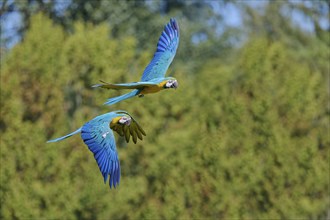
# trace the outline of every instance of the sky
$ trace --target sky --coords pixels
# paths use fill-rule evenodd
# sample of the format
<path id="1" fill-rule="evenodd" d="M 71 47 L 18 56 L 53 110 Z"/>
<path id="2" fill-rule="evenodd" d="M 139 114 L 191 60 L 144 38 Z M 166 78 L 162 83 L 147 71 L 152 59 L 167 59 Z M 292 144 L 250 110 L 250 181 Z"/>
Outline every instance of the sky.
<path id="1" fill-rule="evenodd" d="M 10 39 L 4 46 L 2 41 L 0 46 L 10 49 L 21 40 L 18 32 L 21 22 L 21 15 L 17 12 L 12 12 L 8 14 L 0 17 L 1 23 L 1 39 Z M 238 7 L 231 3 L 225 4 L 218 4 L 217 1 L 209 1 L 214 10 L 220 14 L 224 16 L 224 23 L 230 27 L 239 27 L 243 25 L 243 19 L 241 15 L 240 11 Z M 305 31 L 309 32 L 313 32 L 313 26 L 312 21 L 307 18 L 303 14 L 296 10 L 290 11 L 284 8 L 282 11 L 283 14 L 292 13 L 290 15 L 294 24 L 295 24 Z M 247 0 L 248 4 L 254 8 L 263 7 L 267 1 L 257 0 Z M 59 12 L 64 10 L 68 5 L 69 1 L 57 1 L 56 6 Z M 320 22 L 321 27 L 325 29 L 329 26 L 329 21 L 325 15 L 324 19 L 321 19 Z M 304 2 L 307 5 L 312 3 L 309 1 L 304 1 Z M 8 4 L 12 3 L 13 0 L 9 0 Z M 293 2 L 297 2 L 297 0 L 290 0 Z M 328 11 L 325 13 L 329 13 Z"/>
<path id="2" fill-rule="evenodd" d="M 11 39 L 6 43 L 5 47 L 10 49 L 21 40 L 18 32 L 21 22 L 21 15 L 17 12 L 13 12 L 5 16 L 1 17 L 1 25 L 2 29 L 1 34 L 1 39 Z M 225 7 L 221 8 L 220 5 L 216 3 L 216 1 L 211 2 L 211 4 L 214 10 L 218 11 L 220 14 L 224 15 L 224 21 L 228 26 L 235 27 L 239 27 L 242 23 L 242 18 L 239 10 L 232 4 L 226 4 Z M 68 1 L 58 1 L 57 7 L 58 11 L 63 11 L 68 5 Z M 9 4 L 14 0 L 9 0 Z"/>

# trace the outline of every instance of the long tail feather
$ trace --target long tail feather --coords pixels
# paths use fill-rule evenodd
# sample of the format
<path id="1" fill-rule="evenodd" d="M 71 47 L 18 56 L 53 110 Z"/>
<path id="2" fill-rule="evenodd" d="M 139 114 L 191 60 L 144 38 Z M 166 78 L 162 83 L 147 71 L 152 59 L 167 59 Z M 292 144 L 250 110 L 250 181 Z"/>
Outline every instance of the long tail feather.
<path id="1" fill-rule="evenodd" d="M 121 101 L 124 100 L 128 99 L 137 95 L 141 92 L 140 91 L 139 89 L 137 89 L 133 90 L 133 91 L 120 96 L 115 97 L 108 99 L 108 101 L 103 104 L 107 105 L 112 105 Z"/>
<path id="2" fill-rule="evenodd" d="M 81 132 L 81 128 L 80 128 L 75 131 L 62 137 L 61 137 L 47 141 L 47 143 L 57 142 L 65 139 L 72 136 L 73 135 L 74 135 Z"/>
<path id="3" fill-rule="evenodd" d="M 100 88 L 104 87 L 102 88 L 107 88 L 106 85 L 110 84 L 102 80 L 99 81 L 103 83 L 102 84 L 98 84 L 92 85 L 92 88 L 102 87 Z"/>

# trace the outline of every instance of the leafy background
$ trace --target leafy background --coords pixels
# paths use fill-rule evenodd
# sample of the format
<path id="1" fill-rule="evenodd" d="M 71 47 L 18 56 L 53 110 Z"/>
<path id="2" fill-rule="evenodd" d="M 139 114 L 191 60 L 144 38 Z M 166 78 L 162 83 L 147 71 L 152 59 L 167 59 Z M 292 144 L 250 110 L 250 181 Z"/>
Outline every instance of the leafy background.
<path id="1" fill-rule="evenodd" d="M 99 1 L 73 0 L 66 2 L 64 9 L 58 9 L 62 1 L 21 1 L 15 0 L 2 3 L 2 19 L 15 11 L 20 13 L 23 19 L 19 31 L 20 41 L 10 49 L 4 46 L 7 39 L 1 38 L 1 116 L 0 120 L 1 146 L 0 219 L 325 219 L 330 217 L 329 186 L 329 27 L 323 28 L 319 20 L 329 18 L 329 3 L 325 1 L 274 1 L 255 4 L 250 2 L 230 1 Z M 134 145 L 117 136 L 122 178 L 119 188 L 110 190 L 103 180 L 93 156 L 78 136 L 53 144 L 46 144 L 47 140 L 71 132 L 95 116 L 118 109 L 128 110 L 139 121 L 147 133 L 146 139 Z M 100 79 L 118 83 L 138 80 L 152 56 L 160 33 L 170 17 L 176 17 L 180 24 L 181 39 L 177 55 L 168 72 L 179 80 L 180 88 L 140 98 L 131 99 L 109 107 L 101 105 L 108 98 L 122 93 L 118 92 L 91 88 Z M 242 17 L 242 26 L 233 27 L 225 23 L 226 13 L 219 13 L 216 7 L 236 7 Z M 292 12 L 300 12 L 310 23 L 312 30 L 304 30 L 292 20 Z"/>

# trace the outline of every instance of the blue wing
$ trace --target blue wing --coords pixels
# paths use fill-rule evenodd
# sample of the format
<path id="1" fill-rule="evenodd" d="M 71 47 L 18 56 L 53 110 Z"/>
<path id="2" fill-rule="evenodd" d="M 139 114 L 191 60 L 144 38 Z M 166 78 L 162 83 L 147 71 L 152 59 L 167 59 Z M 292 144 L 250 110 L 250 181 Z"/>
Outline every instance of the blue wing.
<path id="1" fill-rule="evenodd" d="M 116 187 L 119 183 L 120 179 L 120 164 L 117 153 L 115 139 L 112 131 L 109 126 L 110 121 L 117 115 L 114 113 L 109 113 L 97 117 L 83 125 L 81 132 L 81 136 L 83 140 L 93 154 L 95 159 L 104 178 L 104 182 L 106 182 L 109 174 L 110 178 L 109 183 L 111 189 L 112 186 Z"/>
<path id="2" fill-rule="evenodd" d="M 49 142 L 55 142 L 60 141 L 78 133 L 80 133 L 83 140 L 93 154 L 95 159 L 104 178 L 104 182 L 106 182 L 109 174 L 110 176 L 109 185 L 111 189 L 112 186 L 116 187 L 120 181 L 120 164 L 118 156 L 116 149 L 116 144 L 112 129 L 120 135 L 125 137 L 128 143 L 131 135 L 132 136 L 133 142 L 136 143 L 138 137 L 141 141 L 145 135 L 145 132 L 135 119 L 131 116 L 127 112 L 122 110 L 112 112 L 98 116 L 83 125 L 82 127 L 71 133 L 62 137 L 47 141 Z M 127 116 L 131 118 L 131 123 L 118 124 L 118 122 L 122 116 Z"/>
<path id="3" fill-rule="evenodd" d="M 160 37 L 157 45 L 157 49 L 152 60 L 149 64 L 144 71 L 142 76 L 141 81 L 148 81 L 155 78 L 164 78 L 167 70 L 173 59 L 176 53 L 177 48 L 179 43 L 179 27 L 177 22 L 175 19 L 171 19 L 169 23 L 165 26 L 163 31 Z"/>

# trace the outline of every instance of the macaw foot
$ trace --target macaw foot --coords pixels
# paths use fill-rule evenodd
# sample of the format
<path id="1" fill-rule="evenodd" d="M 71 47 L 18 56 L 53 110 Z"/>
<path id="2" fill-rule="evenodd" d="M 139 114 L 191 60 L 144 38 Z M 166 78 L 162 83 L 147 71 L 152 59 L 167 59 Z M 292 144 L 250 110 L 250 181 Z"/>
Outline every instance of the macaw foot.
<path id="1" fill-rule="evenodd" d="M 144 98 L 144 94 L 139 94 L 138 97 L 142 98 L 143 96 Z"/>

